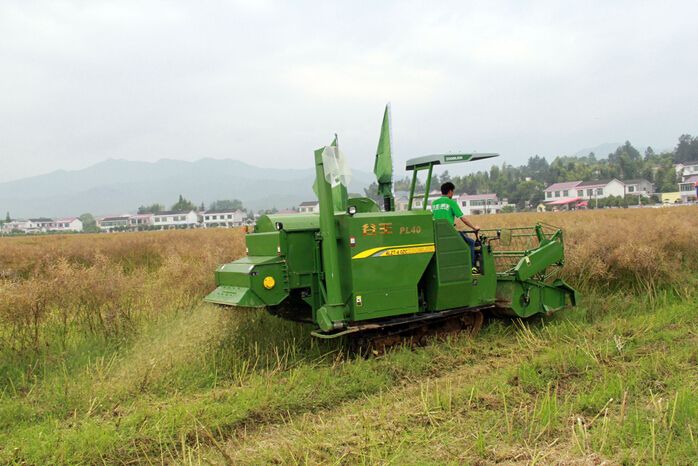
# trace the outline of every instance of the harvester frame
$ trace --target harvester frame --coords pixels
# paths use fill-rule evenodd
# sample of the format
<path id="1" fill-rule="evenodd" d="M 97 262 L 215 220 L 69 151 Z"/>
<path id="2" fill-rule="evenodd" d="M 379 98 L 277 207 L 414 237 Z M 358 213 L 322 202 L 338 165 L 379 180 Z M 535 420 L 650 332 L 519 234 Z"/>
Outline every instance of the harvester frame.
<path id="1" fill-rule="evenodd" d="M 476 234 L 476 262 L 459 232 L 445 220 L 434 220 L 427 208 L 433 166 L 480 160 L 498 156 L 493 153 L 466 153 L 429 155 L 408 160 L 405 169 L 413 171 L 407 211 L 396 211 L 392 191 L 392 167 L 389 127 L 389 111 L 386 107 L 376 159 L 375 169 L 383 210 L 370 198 L 348 198 L 346 164 L 335 140 L 332 145 L 315 150 L 314 157 L 320 214 L 266 215 L 259 219 L 253 232 L 246 235 L 248 256 L 221 266 L 216 271 L 216 289 L 204 299 L 210 302 L 242 308 L 263 308 L 280 317 L 315 324 L 313 335 L 322 339 L 351 335 L 388 342 L 400 335 L 423 336 L 431 329 L 451 331 L 462 327 L 475 333 L 483 323 L 483 311 L 525 318 L 552 312 L 576 301 L 576 291 L 560 279 L 550 280 L 549 268 L 564 264 L 563 231 L 540 224 L 524 229 L 484 230 Z M 496 243 L 509 243 L 511 237 L 527 236 L 534 243 L 522 250 L 497 250 Z M 427 171 L 426 188 L 421 209 L 413 208 L 420 171 Z M 513 259 L 511 266 L 497 269 L 496 261 L 505 258 Z"/>

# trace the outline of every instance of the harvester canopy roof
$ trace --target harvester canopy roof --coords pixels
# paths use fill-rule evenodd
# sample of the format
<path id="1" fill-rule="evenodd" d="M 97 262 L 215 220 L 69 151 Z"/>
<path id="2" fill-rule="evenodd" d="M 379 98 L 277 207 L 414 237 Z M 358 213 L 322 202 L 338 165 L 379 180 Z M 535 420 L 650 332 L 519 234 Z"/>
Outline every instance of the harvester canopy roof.
<path id="1" fill-rule="evenodd" d="M 412 170 L 417 169 L 431 165 L 436 165 L 449 164 L 475 161 L 500 156 L 496 153 L 474 153 L 435 154 L 422 156 L 410 159 L 406 162 L 406 170 Z"/>

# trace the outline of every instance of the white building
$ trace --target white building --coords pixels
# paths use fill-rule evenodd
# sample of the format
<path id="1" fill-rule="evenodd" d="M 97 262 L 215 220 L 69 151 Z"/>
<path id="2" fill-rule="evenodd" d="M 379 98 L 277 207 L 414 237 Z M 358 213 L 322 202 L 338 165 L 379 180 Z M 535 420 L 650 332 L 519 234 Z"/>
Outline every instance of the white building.
<path id="1" fill-rule="evenodd" d="M 50 218 L 39 218 L 29 219 L 29 227 L 24 231 L 28 233 L 31 232 L 46 232 L 50 230 L 54 221 Z"/>
<path id="2" fill-rule="evenodd" d="M 698 174 L 698 161 L 690 161 L 688 162 L 679 163 L 674 166 L 678 177 L 680 181 L 684 181 L 688 178 Z"/>
<path id="3" fill-rule="evenodd" d="M 424 193 L 420 193 L 418 194 L 414 194 L 413 203 L 412 209 L 422 209 L 424 197 Z M 429 193 L 427 200 L 427 208 L 430 209 L 431 203 L 442 196 L 440 190 L 434 190 Z"/>
<path id="4" fill-rule="evenodd" d="M 13 220 L 10 222 L 4 223 L 2 226 L 2 233 L 24 232 L 28 232 L 31 228 L 31 222 L 28 220 Z"/>
<path id="5" fill-rule="evenodd" d="M 634 179 L 630 180 L 624 180 L 625 190 L 626 195 L 633 195 L 635 196 L 640 195 L 644 197 L 648 197 L 654 194 L 654 187 L 652 183 L 647 180 L 643 179 Z"/>
<path id="6" fill-rule="evenodd" d="M 54 220 L 50 229 L 51 231 L 64 232 L 81 232 L 83 229 L 83 222 L 79 218 L 75 217 L 69 217 L 67 218 L 62 218 Z"/>
<path id="7" fill-rule="evenodd" d="M 684 202 L 688 202 L 695 201 L 697 197 L 698 183 L 698 175 L 694 175 L 684 179 L 679 185 L 679 189 L 681 200 Z"/>
<path id="8" fill-rule="evenodd" d="M 129 216 L 129 228 L 133 230 L 142 230 L 147 229 L 153 225 L 153 221 L 154 213 L 143 213 Z"/>
<path id="9" fill-rule="evenodd" d="M 586 200 L 602 199 L 611 196 L 616 196 L 623 197 L 626 193 L 624 183 L 616 179 L 609 180 L 575 181 L 555 183 L 547 187 L 544 191 L 545 201 L 548 202 L 579 198 Z M 632 186 L 640 186 L 637 183 Z"/>
<path id="10" fill-rule="evenodd" d="M 579 181 L 571 181 L 569 182 L 563 182 L 555 183 L 547 187 L 544 191 L 544 196 L 546 201 L 550 201 L 565 198 L 577 197 L 576 186 L 583 182 Z"/>
<path id="11" fill-rule="evenodd" d="M 506 199 L 499 200 L 496 194 L 491 193 L 489 194 L 476 194 L 474 195 L 462 194 L 455 198 L 464 214 L 465 215 L 493 214 L 501 212 L 502 208 L 507 207 L 514 207 L 513 205 L 508 203 Z"/>
<path id="12" fill-rule="evenodd" d="M 202 213 L 203 223 L 204 227 L 215 227 L 219 226 L 228 227 L 241 226 L 244 224 L 246 217 L 246 213 L 241 210 L 210 210 Z"/>
<path id="13" fill-rule="evenodd" d="M 171 211 L 163 212 L 159 212 L 153 215 L 153 225 L 162 229 L 171 228 L 189 228 L 199 226 L 199 217 L 197 212 L 193 210 L 187 212 L 177 212 Z"/>
<path id="14" fill-rule="evenodd" d="M 108 232 L 114 230 L 120 230 L 127 229 L 129 226 L 130 215 L 122 215 L 118 216 L 112 216 L 98 217 L 96 220 L 96 225 L 100 230 Z"/>
<path id="15" fill-rule="evenodd" d="M 574 191 L 576 191 L 574 197 L 579 197 L 587 200 L 602 199 L 610 196 L 623 197 L 625 194 L 625 187 L 624 183 L 616 179 L 609 180 L 595 180 L 582 182 L 575 186 Z"/>
<path id="16" fill-rule="evenodd" d="M 406 211 L 409 203 L 409 196 L 407 195 L 398 195 L 400 196 L 395 196 L 394 201 L 395 210 L 398 211 Z"/>
<path id="17" fill-rule="evenodd" d="M 506 199 L 499 200 L 496 194 L 492 193 L 486 194 L 478 194 L 472 195 L 466 194 L 454 195 L 453 200 L 457 202 L 463 212 L 464 215 L 474 215 L 498 213 L 507 206 L 514 206 L 508 203 Z M 442 196 L 441 192 L 437 190 L 430 192 L 427 202 L 427 209 L 431 209 L 431 203 Z M 424 196 L 423 193 L 420 195 L 415 195 L 413 202 L 413 209 L 422 209 Z"/>
<path id="18" fill-rule="evenodd" d="M 319 201 L 304 201 L 299 204 L 299 208 L 298 209 L 299 213 L 319 213 L 320 209 L 319 208 Z"/>

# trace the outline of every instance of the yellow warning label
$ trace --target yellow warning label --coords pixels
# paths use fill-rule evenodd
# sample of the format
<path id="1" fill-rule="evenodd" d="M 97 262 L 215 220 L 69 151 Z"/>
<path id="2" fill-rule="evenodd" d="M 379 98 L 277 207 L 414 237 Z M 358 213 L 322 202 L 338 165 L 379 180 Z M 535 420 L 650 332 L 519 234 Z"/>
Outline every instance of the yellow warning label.
<path id="1" fill-rule="evenodd" d="M 420 244 L 404 245 L 373 248 L 358 253 L 351 258 L 354 259 L 363 259 L 373 257 L 379 257 L 396 256 L 426 253 L 433 253 L 435 250 L 434 243 L 424 243 Z"/>

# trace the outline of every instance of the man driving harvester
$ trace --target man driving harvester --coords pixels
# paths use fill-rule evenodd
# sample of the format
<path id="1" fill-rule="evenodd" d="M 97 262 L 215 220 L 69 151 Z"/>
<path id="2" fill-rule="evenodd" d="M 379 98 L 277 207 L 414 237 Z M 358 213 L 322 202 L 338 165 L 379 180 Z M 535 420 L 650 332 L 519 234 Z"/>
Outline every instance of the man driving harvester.
<path id="1" fill-rule="evenodd" d="M 452 182 L 446 182 L 441 185 L 441 197 L 432 202 L 431 208 L 434 219 L 445 219 L 455 226 L 455 219 L 458 218 L 467 226 L 475 232 L 476 236 L 480 228 L 469 221 L 460 208 L 457 202 L 452 199 L 454 194 L 455 186 Z M 474 268 L 476 263 L 475 254 L 475 241 L 467 236 L 467 232 L 463 231 L 458 231 L 470 248 L 472 264 Z"/>

